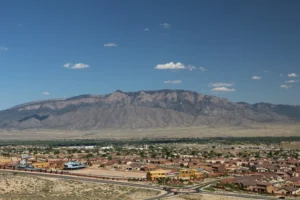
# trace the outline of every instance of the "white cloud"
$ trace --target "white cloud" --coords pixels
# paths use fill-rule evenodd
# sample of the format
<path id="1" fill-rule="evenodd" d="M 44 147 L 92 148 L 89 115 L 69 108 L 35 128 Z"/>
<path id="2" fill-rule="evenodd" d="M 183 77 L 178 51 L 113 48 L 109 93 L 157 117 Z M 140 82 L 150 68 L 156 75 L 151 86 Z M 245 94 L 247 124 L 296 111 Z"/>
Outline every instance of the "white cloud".
<path id="1" fill-rule="evenodd" d="M 0 51 L 7 51 L 9 49 L 5 47 L 0 47 Z"/>
<path id="2" fill-rule="evenodd" d="M 74 64 L 71 68 L 74 69 L 80 69 L 89 68 L 89 65 L 82 63 L 78 63 Z"/>
<path id="3" fill-rule="evenodd" d="M 48 92 L 43 92 L 42 94 L 47 96 L 51 94 Z"/>
<path id="4" fill-rule="evenodd" d="M 77 63 L 73 64 L 71 63 L 67 63 L 63 65 L 63 67 L 71 69 L 82 69 L 89 68 L 89 65 L 87 64 L 81 63 Z"/>
<path id="5" fill-rule="evenodd" d="M 261 80 L 263 78 L 258 76 L 253 76 L 252 79 L 255 80 Z"/>
<path id="6" fill-rule="evenodd" d="M 286 89 L 288 89 L 292 87 L 292 85 L 282 85 L 279 87 Z"/>
<path id="7" fill-rule="evenodd" d="M 235 88 L 221 87 L 216 87 L 214 88 L 210 91 L 217 92 L 235 92 L 236 91 Z"/>
<path id="8" fill-rule="evenodd" d="M 235 84 L 233 83 L 228 83 L 219 82 L 215 83 L 210 83 L 209 86 L 212 87 L 231 87 Z"/>
<path id="9" fill-rule="evenodd" d="M 298 80 L 288 80 L 290 81 L 286 81 L 286 83 L 296 83 L 300 81 Z"/>
<path id="10" fill-rule="evenodd" d="M 188 65 L 187 68 L 188 70 L 193 71 L 195 68 L 196 70 L 196 67 L 191 65 Z"/>
<path id="11" fill-rule="evenodd" d="M 163 64 L 159 64 L 154 68 L 157 69 L 163 70 L 174 69 L 186 69 L 186 67 L 184 66 L 185 65 L 179 62 L 175 63 L 174 62 L 170 62 L 170 63 Z"/>
<path id="12" fill-rule="evenodd" d="M 171 25 L 167 23 L 164 23 L 159 25 L 166 29 L 172 28 L 171 27 Z"/>
<path id="13" fill-rule="evenodd" d="M 206 68 L 202 67 L 198 68 L 203 72 L 208 71 Z"/>
<path id="14" fill-rule="evenodd" d="M 119 46 L 115 43 L 108 43 L 103 45 L 105 46 L 103 47 L 115 47 Z"/>
<path id="15" fill-rule="evenodd" d="M 182 80 L 168 80 L 163 82 L 166 84 L 181 84 L 182 82 Z"/>
<path id="16" fill-rule="evenodd" d="M 22 24 L 18 24 L 18 27 L 22 27 L 24 25 Z"/>
<path id="17" fill-rule="evenodd" d="M 287 75 L 289 76 L 287 77 L 297 77 L 299 76 L 295 73 L 291 73 Z"/>
<path id="18" fill-rule="evenodd" d="M 162 70 L 173 70 L 186 69 L 190 71 L 196 70 L 198 68 L 192 65 L 185 66 L 184 64 L 180 62 L 174 63 L 175 62 L 171 62 L 169 63 L 163 64 L 159 64 L 154 67 L 155 69 Z"/>
<path id="19" fill-rule="evenodd" d="M 147 28 L 145 28 L 144 31 L 146 31 L 146 32 L 150 30 Z"/>
<path id="20" fill-rule="evenodd" d="M 283 75 L 281 72 L 280 76 L 282 77 Z"/>
<path id="21" fill-rule="evenodd" d="M 72 64 L 71 63 L 68 63 L 64 64 L 65 69 L 66 68 L 69 68 Z"/>

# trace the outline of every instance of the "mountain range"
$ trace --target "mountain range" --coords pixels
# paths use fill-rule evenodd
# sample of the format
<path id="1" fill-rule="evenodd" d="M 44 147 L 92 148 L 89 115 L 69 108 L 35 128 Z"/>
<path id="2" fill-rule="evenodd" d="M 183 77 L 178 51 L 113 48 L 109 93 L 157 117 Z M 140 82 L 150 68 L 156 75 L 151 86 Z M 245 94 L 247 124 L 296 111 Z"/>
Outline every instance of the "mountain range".
<path id="1" fill-rule="evenodd" d="M 115 129 L 148 129 L 180 127 L 220 126 L 224 125 L 237 126 L 246 126 L 259 123 L 300 123 L 300 106 L 286 105 L 277 105 L 266 103 L 249 104 L 244 102 L 235 103 L 223 98 L 198 93 L 193 91 L 177 90 L 168 90 L 125 92 L 119 90 L 110 94 L 104 95 L 83 95 L 65 99 L 57 99 L 31 102 L 0 111 L 0 129 L 16 129 L 20 130 L 27 129 L 90 130 Z"/>

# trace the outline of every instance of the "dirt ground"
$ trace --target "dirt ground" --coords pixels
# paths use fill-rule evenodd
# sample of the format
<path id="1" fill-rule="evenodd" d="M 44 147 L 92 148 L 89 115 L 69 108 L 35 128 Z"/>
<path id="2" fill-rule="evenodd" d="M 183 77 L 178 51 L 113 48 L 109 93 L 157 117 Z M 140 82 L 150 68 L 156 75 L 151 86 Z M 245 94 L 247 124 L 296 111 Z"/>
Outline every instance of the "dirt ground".
<path id="1" fill-rule="evenodd" d="M 73 173 L 83 174 L 94 175 L 98 175 L 109 176 L 122 177 L 139 178 L 146 178 L 146 173 L 144 172 L 138 172 L 124 171 L 110 170 L 100 169 L 87 168 L 83 169 L 74 171 L 70 171 Z"/>
<path id="2" fill-rule="evenodd" d="M 37 177 L 25 175 L 18 175 L 11 173 L 0 173 L 0 200 L 62 200 L 122 200 L 142 200 L 142 199 L 154 197 L 160 194 L 160 192 L 152 190 L 137 188 L 104 184 L 89 183 L 85 182 L 70 180 L 59 179 L 42 177 Z"/>
<path id="3" fill-rule="evenodd" d="M 218 127 L 204 126 L 198 127 L 176 128 L 155 129 L 147 130 L 113 130 L 91 131 L 62 130 L 26 130 L 22 131 L 14 130 L 9 131 L 5 130 L 0 130 L 0 138 L 3 140 L 46 140 L 57 139 L 55 140 L 64 139 L 103 139 L 101 138 L 112 139 L 135 138 L 164 137 L 162 138 L 175 137 L 220 137 L 218 136 L 227 137 L 237 137 L 274 136 L 286 136 L 284 137 L 293 136 L 300 136 L 300 124 L 257 124 L 245 127 L 239 126 L 222 126 Z"/>

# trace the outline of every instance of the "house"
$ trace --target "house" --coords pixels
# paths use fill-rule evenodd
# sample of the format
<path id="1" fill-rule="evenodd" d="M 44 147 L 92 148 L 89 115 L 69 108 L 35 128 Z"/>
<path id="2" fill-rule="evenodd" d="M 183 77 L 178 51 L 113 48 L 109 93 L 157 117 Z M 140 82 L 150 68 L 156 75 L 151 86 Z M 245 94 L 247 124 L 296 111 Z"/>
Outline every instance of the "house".
<path id="1" fill-rule="evenodd" d="M 276 165 L 279 169 L 280 171 L 285 172 L 291 171 L 292 169 L 289 165 L 281 164 L 280 165 Z"/>
<path id="2" fill-rule="evenodd" d="M 236 168 L 234 169 L 234 173 L 245 173 L 249 172 L 249 169 L 245 167 L 239 167 L 241 168 Z"/>
<path id="3" fill-rule="evenodd" d="M 48 160 L 49 164 L 49 168 L 52 169 L 58 169 L 62 170 L 64 167 L 65 161 L 63 160 L 58 159 L 54 159 L 52 160 Z"/>
<path id="4" fill-rule="evenodd" d="M 256 182 L 256 186 L 253 189 L 254 192 L 267 193 L 274 193 L 275 189 L 271 183 L 265 182 Z"/>
<path id="5" fill-rule="evenodd" d="M 145 166 L 141 167 L 141 171 L 150 171 L 154 170 L 158 168 L 156 165 L 149 164 L 147 165 L 143 165 Z"/>
<path id="6" fill-rule="evenodd" d="M 299 167 L 300 165 L 300 161 L 298 160 L 290 160 L 286 161 L 286 164 L 291 165 L 295 165 L 293 166 Z"/>
<path id="7" fill-rule="evenodd" d="M 299 177 L 299 173 L 295 171 L 288 171 L 287 174 L 288 175 L 291 177 Z"/>
<path id="8" fill-rule="evenodd" d="M 9 163 L 13 160 L 10 158 L 0 158 L 0 165 L 6 165 L 4 164 Z"/>
<path id="9" fill-rule="evenodd" d="M 244 161 L 235 161 L 237 167 L 238 166 L 244 166 L 242 167 L 248 166 L 249 163 Z"/>
<path id="10" fill-rule="evenodd" d="M 300 177 L 293 177 L 289 179 L 285 182 L 290 185 L 294 185 L 294 187 L 300 188 Z"/>
<path id="11" fill-rule="evenodd" d="M 265 166 L 261 165 L 252 165 L 252 167 L 251 165 L 249 169 L 253 172 L 268 172 L 268 170 Z"/>
<path id="12" fill-rule="evenodd" d="M 278 182 L 279 181 L 283 181 L 283 180 L 280 176 L 273 172 L 268 172 L 263 174 L 264 177 L 263 177 L 265 180 Z"/>
<path id="13" fill-rule="evenodd" d="M 293 184 L 295 185 L 293 186 L 300 189 L 300 181 L 295 182 Z"/>
<path id="14" fill-rule="evenodd" d="M 207 159 L 206 161 L 207 163 L 216 164 L 224 164 L 225 163 L 225 159 L 223 158 L 217 158 L 215 159 Z"/>
<path id="15" fill-rule="evenodd" d="M 131 165 L 130 163 L 131 170 L 140 171 L 143 166 L 142 164 L 132 163 Z"/>
<path id="16" fill-rule="evenodd" d="M 252 191 L 255 186 L 256 188 L 256 181 L 252 179 L 243 179 L 235 181 L 235 184 L 244 189 L 250 191 Z"/>
<path id="17" fill-rule="evenodd" d="M 201 169 L 183 169 L 181 170 L 180 171 L 178 177 L 180 179 L 188 179 L 188 180 L 192 179 L 196 179 L 201 178 L 203 174 Z"/>
<path id="18" fill-rule="evenodd" d="M 277 166 L 269 165 L 271 166 L 266 166 L 266 169 L 270 172 L 278 172 L 280 170 L 278 166 Z"/>
<path id="19" fill-rule="evenodd" d="M 213 172 L 222 173 L 224 173 L 226 171 L 224 167 L 224 165 L 216 164 L 211 166 L 213 170 Z"/>
<path id="20" fill-rule="evenodd" d="M 147 176 L 146 175 L 147 180 L 152 181 L 153 181 L 163 178 L 167 178 L 168 176 L 168 174 L 170 170 L 163 170 L 159 169 L 161 170 L 148 171 Z"/>
<path id="21" fill-rule="evenodd" d="M 276 174 L 280 176 L 282 179 L 287 179 L 291 177 L 285 172 L 276 172 Z"/>
<path id="22" fill-rule="evenodd" d="M 49 168 L 50 165 L 49 162 L 34 162 L 36 163 L 32 163 L 32 166 L 35 168 Z"/>
<path id="23" fill-rule="evenodd" d="M 81 169 L 87 167 L 83 164 L 78 162 L 69 162 L 64 164 L 64 169 L 66 170 L 70 170 Z"/>
<path id="24" fill-rule="evenodd" d="M 296 195 L 300 194 L 300 188 L 298 188 L 291 186 L 285 186 L 276 191 L 276 194 L 280 194 L 291 195 Z"/>

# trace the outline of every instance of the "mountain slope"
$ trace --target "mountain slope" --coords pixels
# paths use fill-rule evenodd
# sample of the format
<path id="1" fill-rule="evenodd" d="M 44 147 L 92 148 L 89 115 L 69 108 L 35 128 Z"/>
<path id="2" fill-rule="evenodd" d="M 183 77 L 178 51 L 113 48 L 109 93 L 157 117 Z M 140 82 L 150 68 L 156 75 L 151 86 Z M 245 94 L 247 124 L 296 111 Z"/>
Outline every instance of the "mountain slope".
<path id="1" fill-rule="evenodd" d="M 64 99 L 60 99 L 41 101 L 28 103 L 11 108 L 0 112 L 0 129 L 69 129 L 88 130 L 111 129 L 144 129 L 174 127 L 185 127 L 207 125 L 247 125 L 255 123 L 260 123 L 299 122 L 300 116 L 300 106 L 276 105 L 262 103 L 253 105 L 245 103 L 234 103 L 222 98 L 197 93 L 192 91 L 176 90 L 159 90 L 155 91 L 123 92 L 119 91 L 106 95 L 85 95 Z"/>

